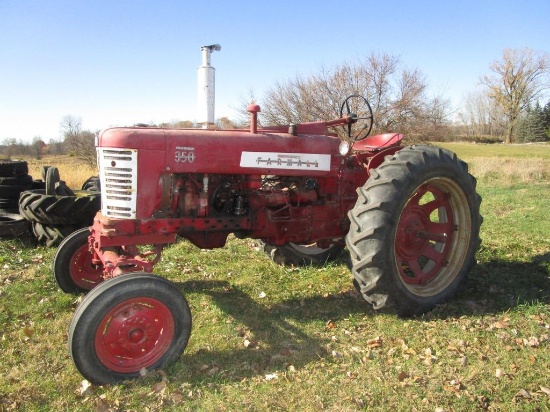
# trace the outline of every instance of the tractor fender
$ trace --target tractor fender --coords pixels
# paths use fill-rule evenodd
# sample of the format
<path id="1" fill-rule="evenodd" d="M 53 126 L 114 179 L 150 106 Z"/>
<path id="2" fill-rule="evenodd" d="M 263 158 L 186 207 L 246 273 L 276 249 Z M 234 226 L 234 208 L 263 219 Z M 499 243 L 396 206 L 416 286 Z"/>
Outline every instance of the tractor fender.
<path id="1" fill-rule="evenodd" d="M 375 156 L 370 157 L 367 164 L 367 169 L 369 172 L 369 176 L 370 174 L 370 170 L 375 169 L 383 162 L 386 156 L 395 154 L 395 153 L 404 148 L 401 146 L 394 146 L 382 150 L 374 155 Z"/>

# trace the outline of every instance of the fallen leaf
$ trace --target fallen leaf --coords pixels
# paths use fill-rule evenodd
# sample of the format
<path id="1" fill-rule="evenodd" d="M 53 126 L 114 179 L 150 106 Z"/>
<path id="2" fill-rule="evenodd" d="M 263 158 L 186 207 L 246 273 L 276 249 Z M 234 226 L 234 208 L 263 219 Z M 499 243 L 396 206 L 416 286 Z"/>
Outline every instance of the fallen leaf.
<path id="1" fill-rule="evenodd" d="M 265 376 L 265 380 L 268 381 L 278 379 L 278 375 L 275 373 L 271 374 L 266 374 Z"/>
<path id="2" fill-rule="evenodd" d="M 491 325 L 491 328 L 502 329 L 508 328 L 510 326 L 508 322 L 506 321 L 497 321 Z"/>
<path id="3" fill-rule="evenodd" d="M 398 380 L 401 382 L 410 377 L 406 372 L 402 371 L 401 371 L 398 376 Z"/>
<path id="4" fill-rule="evenodd" d="M 178 392 L 174 392 L 171 396 L 171 399 L 173 403 L 178 404 L 183 403 L 184 399 L 184 395 L 182 393 Z"/>
<path id="5" fill-rule="evenodd" d="M 258 347 L 259 343 L 256 341 L 250 341 L 247 339 L 245 339 L 243 343 L 245 348 L 250 349 L 254 349 Z"/>
<path id="6" fill-rule="evenodd" d="M 513 397 L 517 399 L 519 398 L 530 399 L 532 398 L 530 393 L 524 389 L 522 389 Z"/>
<path id="7" fill-rule="evenodd" d="M 96 403 L 96 405 L 94 409 L 94 412 L 108 412 L 111 410 L 109 406 L 104 399 L 100 398 L 97 398 Z"/>
<path id="8" fill-rule="evenodd" d="M 534 337 L 530 337 L 526 340 L 526 345 L 533 348 L 538 347 L 540 346 L 540 342 L 538 338 Z"/>
<path id="9" fill-rule="evenodd" d="M 212 376 L 216 374 L 220 371 L 220 368 L 215 366 L 213 367 L 206 373 L 210 376 Z"/>
<path id="10" fill-rule="evenodd" d="M 91 386 L 92 386 L 90 382 L 86 380 L 83 380 L 79 389 L 79 392 L 81 396 L 86 396 L 90 395 L 91 391 Z"/>
<path id="11" fill-rule="evenodd" d="M 550 397 L 550 388 L 545 387 L 541 386 L 540 387 L 540 391 Z"/>
<path id="12" fill-rule="evenodd" d="M 155 393 L 159 393 L 164 391 L 166 387 L 166 382 L 165 380 L 161 380 L 163 381 L 157 383 L 152 386 L 152 391 Z"/>
<path id="13" fill-rule="evenodd" d="M 336 324 L 331 320 L 330 320 L 326 322 L 326 329 L 331 329 L 336 328 Z"/>
<path id="14" fill-rule="evenodd" d="M 381 347 L 382 345 L 382 339 L 381 337 L 377 337 L 372 339 L 371 339 L 366 342 L 366 346 L 371 349 Z"/>

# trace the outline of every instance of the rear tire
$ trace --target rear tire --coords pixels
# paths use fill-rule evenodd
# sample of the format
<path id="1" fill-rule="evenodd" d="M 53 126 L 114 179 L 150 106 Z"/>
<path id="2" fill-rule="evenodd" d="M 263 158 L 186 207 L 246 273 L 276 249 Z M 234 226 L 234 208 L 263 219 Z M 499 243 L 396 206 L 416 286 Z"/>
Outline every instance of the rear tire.
<path id="1" fill-rule="evenodd" d="M 458 159 L 454 153 L 433 146 L 414 146 L 404 148 L 392 156 L 388 156 L 380 166 L 373 170 L 369 179 L 359 191 L 356 205 L 349 213 L 351 224 L 346 240 L 351 257 L 353 274 L 362 295 L 376 310 L 393 303 L 401 316 L 410 316 L 424 313 L 452 297 L 466 280 L 468 273 L 475 263 L 475 254 L 480 244 L 479 231 L 482 219 L 479 213 L 481 198 L 476 192 L 476 179 L 468 173 L 466 163 Z"/>
<path id="2" fill-rule="evenodd" d="M 179 358 L 187 345 L 191 330 L 191 313 L 186 299 L 174 284 L 163 278 L 145 273 L 133 273 L 110 279 L 100 285 L 87 295 L 76 310 L 69 328 L 69 347 L 72 358 L 78 370 L 89 381 L 96 384 L 111 384 L 140 376 L 141 369 L 154 370 L 173 362 Z"/>
<path id="3" fill-rule="evenodd" d="M 101 205 L 100 193 L 85 191 L 75 191 L 73 195 L 69 196 L 55 195 L 47 195 L 45 190 L 34 190 L 22 192 L 19 199 L 19 206 L 20 214 L 31 221 L 52 225 L 91 225 L 94 217 L 99 210 Z"/>
<path id="4" fill-rule="evenodd" d="M 69 225 L 45 225 L 41 223 L 36 222 L 32 222 L 32 229 L 35 236 L 40 243 L 44 243 L 48 247 L 58 246 L 64 239 L 72 233 L 79 229 L 79 226 Z"/>
<path id="5" fill-rule="evenodd" d="M 276 263 L 282 265 L 292 265 L 296 266 L 313 265 L 321 265 L 336 260 L 342 253 L 344 249 L 344 245 L 337 243 L 333 244 L 327 248 L 320 248 L 315 243 L 307 245 L 303 244 L 288 243 L 282 246 L 276 246 L 270 245 L 262 241 L 257 241 L 260 248 Z"/>

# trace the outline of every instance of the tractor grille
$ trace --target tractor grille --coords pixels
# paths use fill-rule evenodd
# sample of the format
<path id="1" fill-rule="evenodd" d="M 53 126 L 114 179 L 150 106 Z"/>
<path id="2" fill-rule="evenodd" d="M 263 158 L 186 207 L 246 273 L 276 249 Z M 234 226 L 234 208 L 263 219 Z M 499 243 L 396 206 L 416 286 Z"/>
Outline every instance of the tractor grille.
<path id="1" fill-rule="evenodd" d="M 137 191 L 137 150 L 128 149 L 98 148 L 98 158 L 100 171 L 101 187 L 102 214 L 107 217 L 132 219 L 136 217 Z"/>

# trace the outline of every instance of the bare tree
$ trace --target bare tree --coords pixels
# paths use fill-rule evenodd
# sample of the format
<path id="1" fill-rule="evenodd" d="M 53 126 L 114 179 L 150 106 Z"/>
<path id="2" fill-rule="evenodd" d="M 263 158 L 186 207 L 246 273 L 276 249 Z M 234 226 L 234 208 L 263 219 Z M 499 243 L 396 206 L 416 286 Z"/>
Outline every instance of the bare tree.
<path id="1" fill-rule="evenodd" d="M 268 90 L 259 102 L 262 109 L 260 119 L 262 124 L 286 124 L 331 119 L 339 116 L 341 104 L 348 95 L 357 94 L 365 96 L 372 106 L 375 121 L 373 131 L 378 132 L 398 131 L 419 136 L 425 140 L 436 135 L 440 135 L 449 122 L 449 101 L 439 96 L 435 98 L 428 96 L 425 76 L 417 69 L 401 69 L 398 57 L 385 54 L 372 53 L 361 61 L 341 64 L 329 69 L 323 67 L 319 73 L 306 77 L 299 76 L 276 84 Z"/>
<path id="2" fill-rule="evenodd" d="M 495 100 L 490 98 L 487 93 L 480 91 L 467 93 L 464 97 L 462 109 L 458 116 L 466 129 L 466 136 L 471 137 L 502 136 L 504 133 L 506 122 L 501 106 L 497 104 Z"/>
<path id="3" fill-rule="evenodd" d="M 62 133 L 65 138 L 68 136 L 73 136 L 77 135 L 81 132 L 82 128 L 81 124 L 82 122 L 81 118 L 71 115 L 67 115 L 60 121 L 60 126 Z"/>
<path id="4" fill-rule="evenodd" d="M 216 127 L 219 129 L 223 129 L 227 130 L 232 129 L 236 129 L 237 127 L 238 126 L 227 117 L 222 117 L 217 119 L 216 120 Z"/>
<path id="5" fill-rule="evenodd" d="M 480 81 L 487 87 L 489 97 L 495 101 L 501 108 L 506 117 L 508 126 L 505 138 L 506 143 L 510 144 L 521 112 L 538 99 L 544 91 L 550 87 L 549 76 L 550 61 L 547 54 L 538 53 L 528 48 L 520 49 L 504 49 L 502 60 L 493 62 L 489 67 L 493 74 L 483 76 Z"/>
<path id="6" fill-rule="evenodd" d="M 91 166 L 96 166 L 96 157 L 95 138 L 96 134 L 87 130 L 82 131 L 81 123 L 81 119 L 73 116 L 68 115 L 63 118 L 60 125 L 64 138 L 64 142 L 68 148 L 69 154 L 77 157 L 83 160 Z"/>
<path id="7" fill-rule="evenodd" d="M 40 136 L 36 136 L 33 138 L 32 145 L 33 155 L 34 155 L 36 159 L 40 160 L 43 156 L 46 145 L 47 146 Z"/>

